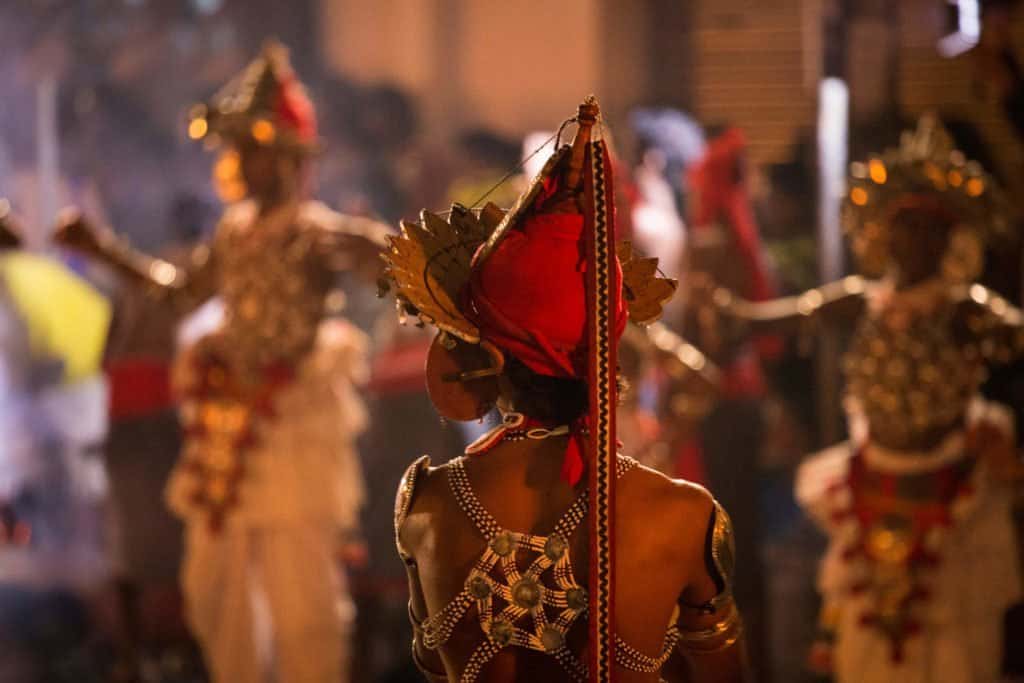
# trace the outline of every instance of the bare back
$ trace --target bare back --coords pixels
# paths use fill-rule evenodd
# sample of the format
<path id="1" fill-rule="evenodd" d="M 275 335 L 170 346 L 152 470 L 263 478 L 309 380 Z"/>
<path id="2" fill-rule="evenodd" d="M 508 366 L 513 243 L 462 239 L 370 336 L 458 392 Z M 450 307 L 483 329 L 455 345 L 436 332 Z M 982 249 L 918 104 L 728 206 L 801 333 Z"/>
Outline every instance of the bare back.
<path id="1" fill-rule="evenodd" d="M 680 599 L 695 605 L 709 601 L 719 590 L 705 567 L 705 542 L 714 504 L 708 493 L 699 487 L 671 479 L 638 465 L 621 475 L 617 496 L 617 636 L 639 652 L 656 658 L 662 651 Z M 398 532 L 410 572 L 411 608 L 415 618 L 437 615 L 459 594 L 487 544 L 450 489 L 451 464 L 424 471 Z M 549 535 L 580 495 L 582 487 L 572 488 L 559 477 L 566 443 L 565 437 L 539 442 L 503 442 L 485 455 L 464 458 L 462 468 L 479 502 L 504 529 L 541 536 Z M 523 648 L 504 648 L 484 666 L 479 680 L 507 681 L 566 680 L 562 665 L 546 653 Z M 437 650 L 451 681 L 458 679 L 486 637 L 472 609 L 458 621 L 446 642 Z M 588 560 L 584 523 L 568 538 L 574 582 L 586 586 Z M 578 659 L 585 660 L 586 617 L 574 620 L 565 637 L 566 646 Z M 658 681 L 658 672 L 638 672 L 619 668 L 617 679 L 625 682 Z"/>

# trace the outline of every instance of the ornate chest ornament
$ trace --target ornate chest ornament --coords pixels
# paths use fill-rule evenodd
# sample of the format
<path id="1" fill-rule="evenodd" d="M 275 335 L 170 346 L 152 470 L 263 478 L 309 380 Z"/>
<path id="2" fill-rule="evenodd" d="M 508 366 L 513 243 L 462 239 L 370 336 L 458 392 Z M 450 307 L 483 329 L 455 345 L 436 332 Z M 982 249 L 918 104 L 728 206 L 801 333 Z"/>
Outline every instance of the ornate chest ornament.
<path id="1" fill-rule="evenodd" d="M 221 528 L 227 515 L 239 502 L 239 490 L 246 473 L 245 455 L 257 444 L 259 422 L 273 417 L 273 399 L 276 393 L 293 379 L 293 370 L 284 364 L 267 368 L 258 384 L 242 383 L 229 365 L 210 350 L 191 360 L 196 382 L 186 389 L 182 399 L 182 420 L 188 443 L 184 466 L 193 479 L 192 502 L 205 511 L 210 529 L 215 532 Z"/>

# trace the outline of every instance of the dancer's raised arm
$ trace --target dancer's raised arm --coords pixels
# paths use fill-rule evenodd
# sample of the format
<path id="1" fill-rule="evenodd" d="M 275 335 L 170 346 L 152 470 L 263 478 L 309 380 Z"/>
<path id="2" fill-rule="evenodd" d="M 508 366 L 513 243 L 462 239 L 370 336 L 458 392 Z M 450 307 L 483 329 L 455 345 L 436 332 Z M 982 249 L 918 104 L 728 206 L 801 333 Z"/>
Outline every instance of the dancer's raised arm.
<path id="1" fill-rule="evenodd" d="M 182 313 L 186 313 L 201 304 L 213 295 L 216 289 L 213 250 L 206 244 L 194 247 L 184 265 L 175 265 L 166 260 L 150 256 L 136 249 L 110 229 L 97 226 L 75 209 L 67 209 L 60 215 L 54 238 L 56 243 L 79 251 L 107 265 L 132 282 L 146 287 L 156 299 L 169 302 Z"/>

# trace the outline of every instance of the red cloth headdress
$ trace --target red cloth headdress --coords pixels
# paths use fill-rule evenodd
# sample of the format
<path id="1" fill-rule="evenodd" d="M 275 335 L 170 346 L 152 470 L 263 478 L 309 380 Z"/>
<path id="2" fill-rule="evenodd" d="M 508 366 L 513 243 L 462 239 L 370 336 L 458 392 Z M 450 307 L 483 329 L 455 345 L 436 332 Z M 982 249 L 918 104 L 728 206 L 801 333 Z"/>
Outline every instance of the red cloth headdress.
<path id="1" fill-rule="evenodd" d="M 516 228 L 512 230 L 479 268 L 474 268 L 468 294 L 468 315 L 481 329 L 481 336 L 513 355 L 535 372 L 551 376 L 585 379 L 589 343 L 587 337 L 587 263 L 584 237 L 585 217 L 580 214 L 554 213 L 532 213 Z M 620 337 L 627 321 L 627 309 L 620 289 L 613 293 L 615 314 L 614 334 Z M 618 259 L 613 259 L 617 279 L 621 284 L 621 269 Z"/>

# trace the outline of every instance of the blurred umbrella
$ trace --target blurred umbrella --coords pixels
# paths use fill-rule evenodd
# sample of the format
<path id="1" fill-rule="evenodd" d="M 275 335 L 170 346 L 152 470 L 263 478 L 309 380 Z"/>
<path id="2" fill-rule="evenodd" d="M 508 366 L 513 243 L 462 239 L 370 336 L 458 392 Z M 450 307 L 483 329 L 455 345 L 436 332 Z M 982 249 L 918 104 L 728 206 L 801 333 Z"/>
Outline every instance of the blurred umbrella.
<path id="1" fill-rule="evenodd" d="M 685 169 L 703 156 L 705 148 L 705 137 L 702 128 L 693 118 L 682 112 L 671 108 L 637 108 L 630 113 L 630 122 L 637 134 L 663 153 L 669 166 L 679 169 Z"/>
<path id="2" fill-rule="evenodd" d="M 27 327 L 33 354 L 59 359 L 63 364 L 63 381 L 70 383 L 98 372 L 111 318 L 111 307 L 108 301 L 85 281 L 56 261 L 40 255 L 19 251 L 2 254 L 0 258 L 0 277 L 7 291 L 8 297 Z"/>

